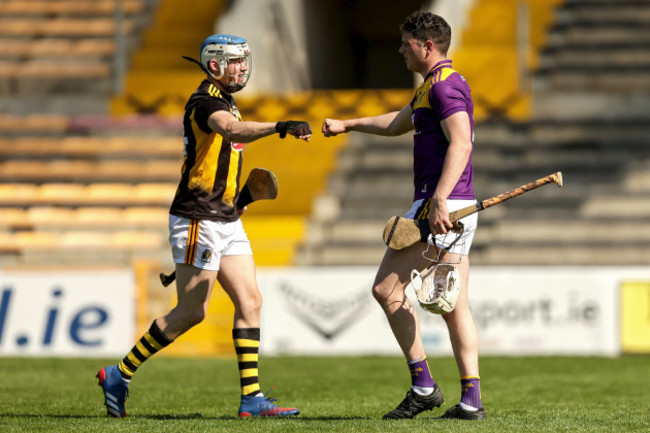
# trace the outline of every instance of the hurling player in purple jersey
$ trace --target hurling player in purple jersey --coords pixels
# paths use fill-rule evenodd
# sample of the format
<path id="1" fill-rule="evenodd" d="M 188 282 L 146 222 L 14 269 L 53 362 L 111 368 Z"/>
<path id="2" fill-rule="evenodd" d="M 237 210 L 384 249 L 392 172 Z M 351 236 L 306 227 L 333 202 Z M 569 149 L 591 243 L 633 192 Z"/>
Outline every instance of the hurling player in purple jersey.
<path id="1" fill-rule="evenodd" d="M 442 247 L 438 262 L 452 262 L 453 255 L 461 277 L 461 290 L 455 309 L 451 312 L 442 315 L 448 329 L 454 354 L 459 372 L 462 392 L 460 402 L 447 410 L 441 418 L 476 419 L 486 418 L 481 400 L 478 355 L 478 332 L 468 303 L 469 252 L 477 224 L 476 213 L 460 220 L 463 224 L 462 242 L 451 242 L 459 235 L 454 235 L 448 212 L 476 203 L 472 182 L 473 174 L 471 159 L 473 148 L 473 105 L 469 87 L 463 77 L 453 69 L 447 54 L 451 39 L 451 30 L 444 18 L 428 12 L 415 12 L 409 16 L 400 28 L 402 37 L 399 52 L 403 57 L 408 69 L 422 76 L 423 80 L 410 103 L 401 110 L 371 117 L 344 120 L 326 119 L 321 130 L 326 137 L 352 131 L 388 136 L 398 136 L 414 130 L 414 200 L 412 208 L 404 215 L 408 218 L 428 220 L 437 247 Z M 441 406 L 444 401 L 443 394 L 431 374 L 422 342 L 417 314 L 405 293 L 413 268 L 421 270 L 433 264 L 422 255 L 427 245 L 421 242 L 402 250 L 387 249 L 373 285 L 373 295 L 385 312 L 394 335 L 406 358 L 412 377 L 411 387 L 402 402 L 394 409 L 384 415 L 384 419 L 412 418 L 421 412 Z"/>

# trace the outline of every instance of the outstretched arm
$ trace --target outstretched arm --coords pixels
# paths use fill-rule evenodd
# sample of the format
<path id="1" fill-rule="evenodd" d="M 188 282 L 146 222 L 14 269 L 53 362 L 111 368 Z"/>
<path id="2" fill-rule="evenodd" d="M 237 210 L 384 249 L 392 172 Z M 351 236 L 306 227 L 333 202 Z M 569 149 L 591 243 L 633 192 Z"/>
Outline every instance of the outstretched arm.
<path id="1" fill-rule="evenodd" d="M 328 137 L 352 131 L 356 131 L 375 135 L 390 136 L 396 136 L 404 134 L 414 128 L 411 119 L 412 110 L 409 104 L 401 110 L 371 117 L 343 120 L 331 119 L 327 119 L 323 122 L 322 131 L 325 136 Z"/>
<path id="2" fill-rule="evenodd" d="M 303 140 L 309 141 L 311 136 L 311 129 L 306 122 L 286 121 L 288 122 L 265 122 L 239 121 L 231 114 L 225 111 L 215 111 L 208 119 L 208 124 L 211 129 L 218 133 L 228 141 L 242 143 L 249 143 L 258 139 L 277 133 L 283 138 L 287 133 Z"/>

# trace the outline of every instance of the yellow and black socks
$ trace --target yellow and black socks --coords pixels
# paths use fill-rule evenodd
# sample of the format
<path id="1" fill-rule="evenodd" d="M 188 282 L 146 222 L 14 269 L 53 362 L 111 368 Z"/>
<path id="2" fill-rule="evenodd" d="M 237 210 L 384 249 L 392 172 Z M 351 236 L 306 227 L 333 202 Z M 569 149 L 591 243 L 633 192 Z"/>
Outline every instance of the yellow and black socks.
<path id="1" fill-rule="evenodd" d="M 235 349 L 237 356 L 242 396 L 256 396 L 262 394 L 259 384 L 258 359 L 260 340 L 260 328 L 235 328 L 232 333 Z"/>
<path id="2" fill-rule="evenodd" d="M 139 340 L 131 350 L 122 360 L 118 365 L 119 370 L 123 379 L 128 383 L 141 364 L 153 355 L 174 341 L 163 334 L 155 321 L 154 321 L 149 329 Z"/>

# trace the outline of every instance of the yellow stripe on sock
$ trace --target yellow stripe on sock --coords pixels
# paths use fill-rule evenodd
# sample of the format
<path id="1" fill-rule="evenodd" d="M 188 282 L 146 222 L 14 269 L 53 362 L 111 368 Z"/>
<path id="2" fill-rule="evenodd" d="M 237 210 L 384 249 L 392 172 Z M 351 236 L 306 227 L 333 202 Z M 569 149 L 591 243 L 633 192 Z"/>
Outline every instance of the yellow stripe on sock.
<path id="1" fill-rule="evenodd" d="M 135 345 L 138 350 L 141 354 L 147 358 L 148 358 L 152 355 L 140 341 L 138 340 Z"/>
<path id="2" fill-rule="evenodd" d="M 258 340 L 242 339 L 234 339 L 234 343 L 235 347 L 259 347 L 260 343 Z"/>
<path id="3" fill-rule="evenodd" d="M 238 363 L 239 362 L 257 362 L 259 357 L 258 354 L 237 354 Z"/>
<path id="4" fill-rule="evenodd" d="M 135 372 L 126 366 L 123 361 L 120 361 L 119 366 L 118 364 L 118 369 L 122 372 L 130 376 L 133 376 Z"/>
<path id="5" fill-rule="evenodd" d="M 461 380 L 476 379 L 480 379 L 480 377 L 478 376 L 463 376 L 462 375 Z"/>
<path id="6" fill-rule="evenodd" d="M 257 369 L 242 369 L 244 370 L 240 370 L 240 377 L 243 378 L 254 377 L 258 377 L 259 375 L 259 370 Z"/>
<path id="7" fill-rule="evenodd" d="M 243 387 L 242 390 L 242 395 L 247 395 L 255 391 L 261 391 L 259 384 L 260 383 L 257 383 L 249 385 Z"/>
<path id="8" fill-rule="evenodd" d="M 138 359 L 130 352 L 126 357 L 134 366 L 139 367 L 143 363 Z"/>
<path id="9" fill-rule="evenodd" d="M 144 336 L 145 340 L 157 351 L 161 350 L 163 348 L 147 331 Z"/>

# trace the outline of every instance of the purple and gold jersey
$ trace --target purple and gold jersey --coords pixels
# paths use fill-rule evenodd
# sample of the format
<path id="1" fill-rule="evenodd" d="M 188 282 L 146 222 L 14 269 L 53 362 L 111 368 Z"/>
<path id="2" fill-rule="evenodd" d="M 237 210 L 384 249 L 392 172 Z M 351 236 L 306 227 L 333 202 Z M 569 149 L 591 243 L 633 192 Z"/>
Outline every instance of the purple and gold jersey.
<path id="1" fill-rule="evenodd" d="M 170 213 L 177 216 L 193 219 L 203 219 L 217 221 L 235 221 L 240 217 L 234 206 L 238 197 L 242 162 L 242 154 L 243 144 L 227 141 L 208 126 L 208 118 L 215 112 L 221 110 L 231 113 L 238 121 L 242 120 L 234 100 L 231 95 L 221 90 L 208 80 L 204 80 L 187 102 L 183 121 L 184 131 L 184 159 L 181 175 L 181 179 L 170 209 Z"/>
<path id="2" fill-rule="evenodd" d="M 467 112 L 470 122 L 472 141 L 474 136 L 473 104 L 470 89 L 464 78 L 451 68 L 451 60 L 445 60 L 436 64 L 416 91 L 415 95 L 410 105 L 413 111 L 412 120 L 415 129 L 414 140 L 414 185 L 415 189 L 414 200 L 427 199 L 431 197 L 440 178 L 449 143 L 445 136 L 440 122 L 455 113 L 462 111 Z M 474 199 L 475 195 L 472 183 L 473 171 L 470 154 L 468 162 L 458 182 L 448 198 L 453 199 Z"/>

